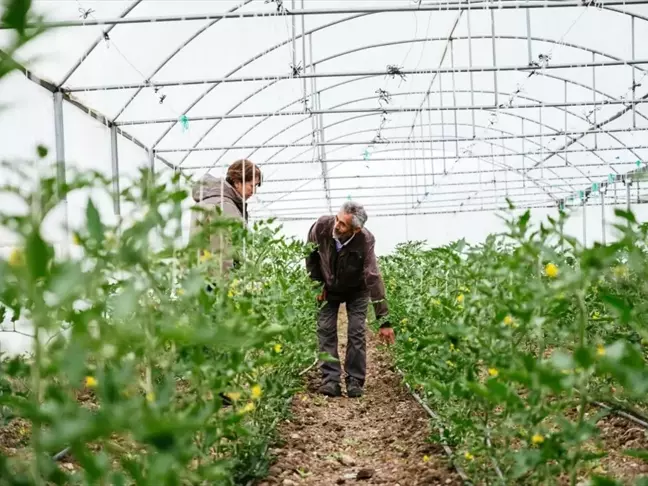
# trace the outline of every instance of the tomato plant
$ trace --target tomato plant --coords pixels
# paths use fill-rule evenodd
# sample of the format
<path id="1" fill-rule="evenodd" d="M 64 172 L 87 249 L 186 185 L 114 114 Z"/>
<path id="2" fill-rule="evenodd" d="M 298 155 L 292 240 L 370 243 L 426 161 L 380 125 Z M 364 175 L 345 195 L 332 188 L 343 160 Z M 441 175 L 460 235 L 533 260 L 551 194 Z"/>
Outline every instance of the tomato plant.
<path id="1" fill-rule="evenodd" d="M 314 292 L 302 264 L 306 250 L 303 244 L 285 239 L 267 225 L 259 223 L 250 231 L 221 219 L 213 224 L 229 231 L 246 256 L 241 266 L 226 277 L 213 277 L 220 266 L 217 255 L 200 255 L 211 227 L 182 244 L 182 205 L 187 196 L 182 176 L 176 175 L 167 183 L 143 169 L 134 184 L 119 195 L 132 213 L 116 219 L 102 215 L 92 199 L 110 193 L 111 185 L 100 173 L 68 172 L 68 183 L 58 184 L 54 177 L 42 177 L 34 188 L 25 174 L 1 189 L 18 200 L 25 211 L 0 215 L 0 224 L 18 235 L 21 243 L 6 260 L 0 260 L 0 299 L 4 317 L 13 320 L 26 315 L 33 324 L 34 346 L 29 356 L 6 358 L 0 366 L 0 414 L 5 423 L 19 419 L 31 424 L 28 457 L 0 457 L 1 484 L 237 484 L 263 472 L 265 450 L 294 390 L 300 385 L 298 373 L 316 358 L 313 328 L 316 309 Z M 74 191 L 89 191 L 83 227 L 74 229 L 71 255 L 59 255 L 43 233 L 43 223 Z M 66 447 L 76 467 L 71 472 L 58 466 L 51 456 Z"/>
<path id="2" fill-rule="evenodd" d="M 395 359 L 408 380 L 438 411 L 446 432 L 445 440 L 457 448 L 459 461 L 478 477 L 497 482 L 494 465 L 501 469 L 505 483 L 553 484 L 565 477 L 575 485 L 585 464 L 604 455 L 604 451 L 593 452 L 585 446 L 600 433 L 596 424 L 601 415 L 586 410 L 593 399 L 641 404 L 648 389 L 648 369 L 646 365 L 646 280 L 648 267 L 645 249 L 646 228 L 636 223 L 633 214 L 618 211 L 620 239 L 612 244 L 583 248 L 575 239 L 563 236 L 564 214 L 534 229 L 529 225 L 530 213 L 507 219 L 507 233 L 490 236 L 483 244 L 471 246 L 463 242 L 428 250 L 423 243 L 407 243 L 381 261 L 395 323 L 400 323 Z"/>

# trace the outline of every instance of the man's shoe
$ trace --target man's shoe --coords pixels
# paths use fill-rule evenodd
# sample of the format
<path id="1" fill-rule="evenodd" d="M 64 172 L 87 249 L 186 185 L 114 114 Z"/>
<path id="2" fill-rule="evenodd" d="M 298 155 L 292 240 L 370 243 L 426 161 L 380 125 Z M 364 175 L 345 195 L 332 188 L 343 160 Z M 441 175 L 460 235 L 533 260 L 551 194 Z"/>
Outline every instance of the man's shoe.
<path id="1" fill-rule="evenodd" d="M 341 387 L 339 383 L 333 381 L 329 381 L 321 385 L 319 389 L 319 393 L 331 397 L 341 397 L 342 393 Z"/>
<path id="2" fill-rule="evenodd" d="M 357 398 L 363 396 L 363 388 L 359 381 L 355 380 L 356 379 L 351 379 L 347 385 L 347 396 L 350 398 Z"/>

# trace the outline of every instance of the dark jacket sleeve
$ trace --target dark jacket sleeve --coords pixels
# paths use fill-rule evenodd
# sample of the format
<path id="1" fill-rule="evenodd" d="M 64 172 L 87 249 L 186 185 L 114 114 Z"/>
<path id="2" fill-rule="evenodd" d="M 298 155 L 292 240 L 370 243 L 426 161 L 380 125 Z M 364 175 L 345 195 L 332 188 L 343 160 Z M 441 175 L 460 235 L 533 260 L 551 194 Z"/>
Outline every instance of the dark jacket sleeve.
<path id="1" fill-rule="evenodd" d="M 306 258 L 306 267 L 312 280 L 320 282 L 324 281 L 321 269 L 321 260 L 317 245 Z M 317 222 L 310 228 L 307 239 L 307 243 L 311 244 L 318 245 L 317 236 Z"/>
<path id="2" fill-rule="evenodd" d="M 374 311 L 378 320 L 385 320 L 388 314 L 388 306 L 386 300 L 386 295 L 383 280 L 379 270 L 375 253 L 375 240 L 372 234 L 367 234 L 365 254 L 364 271 L 365 282 L 370 293 L 370 296 L 374 306 Z"/>

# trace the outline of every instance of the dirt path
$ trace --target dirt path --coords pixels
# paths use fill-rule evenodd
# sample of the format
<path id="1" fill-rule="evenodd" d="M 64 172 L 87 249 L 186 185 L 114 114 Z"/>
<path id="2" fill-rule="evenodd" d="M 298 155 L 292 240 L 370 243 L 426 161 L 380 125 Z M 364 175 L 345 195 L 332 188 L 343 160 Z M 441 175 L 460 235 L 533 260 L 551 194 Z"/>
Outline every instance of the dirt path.
<path id="1" fill-rule="evenodd" d="M 310 376 L 307 391 L 294 397 L 292 409 L 293 417 L 279 428 L 284 447 L 272 450 L 277 457 L 276 463 L 271 467 L 269 477 L 259 486 L 280 485 L 315 485 L 324 486 L 341 484 L 352 485 L 357 484 L 401 486 L 428 485 L 461 485 L 460 480 L 451 467 L 441 447 L 428 441 L 429 433 L 428 417 L 400 383 L 399 377 L 390 369 L 388 357 L 377 346 L 375 336 L 368 336 L 368 368 L 365 396 L 360 399 L 328 398 L 318 395 L 319 375 L 317 370 Z M 346 338 L 346 314 L 340 310 L 340 356 L 344 357 Z"/>

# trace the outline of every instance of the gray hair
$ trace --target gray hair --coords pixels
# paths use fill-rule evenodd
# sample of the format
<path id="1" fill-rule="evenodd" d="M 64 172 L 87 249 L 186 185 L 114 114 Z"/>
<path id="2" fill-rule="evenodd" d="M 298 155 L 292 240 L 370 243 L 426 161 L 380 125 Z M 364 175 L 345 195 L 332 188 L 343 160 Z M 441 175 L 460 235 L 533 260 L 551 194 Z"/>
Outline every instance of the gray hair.
<path id="1" fill-rule="evenodd" d="M 359 229 L 363 228 L 368 218 L 366 211 L 362 205 L 358 203 L 352 201 L 348 201 L 343 204 L 341 210 L 346 214 L 352 215 L 352 224 L 355 229 Z"/>

